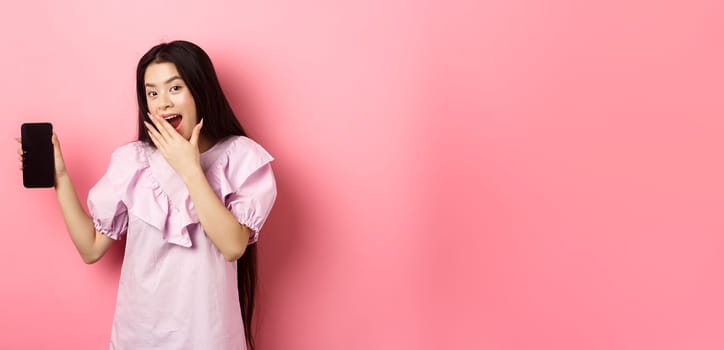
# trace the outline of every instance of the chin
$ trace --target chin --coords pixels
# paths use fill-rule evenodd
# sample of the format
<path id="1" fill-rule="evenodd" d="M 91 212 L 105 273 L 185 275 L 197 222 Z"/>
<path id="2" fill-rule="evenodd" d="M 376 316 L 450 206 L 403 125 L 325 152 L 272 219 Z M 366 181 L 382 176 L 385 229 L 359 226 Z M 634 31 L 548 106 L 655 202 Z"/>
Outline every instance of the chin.
<path id="1" fill-rule="evenodd" d="M 189 140 L 192 134 L 193 127 L 183 127 L 182 128 L 179 132 L 186 140 Z"/>

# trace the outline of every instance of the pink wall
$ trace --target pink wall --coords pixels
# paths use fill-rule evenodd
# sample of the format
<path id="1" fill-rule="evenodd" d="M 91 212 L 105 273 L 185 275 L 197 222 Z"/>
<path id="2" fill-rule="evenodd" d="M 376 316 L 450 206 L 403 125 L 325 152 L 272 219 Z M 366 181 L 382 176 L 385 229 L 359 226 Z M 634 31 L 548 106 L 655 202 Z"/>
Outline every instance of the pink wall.
<path id="1" fill-rule="evenodd" d="M 211 54 L 234 106 L 248 115 L 242 121 L 251 134 L 277 157 L 278 203 L 262 236 L 258 342 L 261 349 L 724 349 L 724 287 L 720 266 L 724 265 L 724 190 L 722 92 L 724 52 L 721 1 L 544 1 L 386 1 L 326 2 L 272 1 L 248 3 L 225 1 L 85 1 L 69 5 L 62 1 L 38 1 L 4 5 L 0 15 L 0 92 L 3 114 L 0 120 L 0 180 L 4 226 L 0 254 L 0 349 L 101 349 L 107 347 L 121 257 L 120 244 L 97 265 L 84 266 L 67 236 L 52 191 L 22 189 L 13 139 L 23 121 L 51 120 L 64 143 L 66 159 L 82 198 L 106 168 L 112 148 L 131 140 L 135 132 L 134 69 L 139 56 L 158 41 L 180 38 L 196 41 Z"/>

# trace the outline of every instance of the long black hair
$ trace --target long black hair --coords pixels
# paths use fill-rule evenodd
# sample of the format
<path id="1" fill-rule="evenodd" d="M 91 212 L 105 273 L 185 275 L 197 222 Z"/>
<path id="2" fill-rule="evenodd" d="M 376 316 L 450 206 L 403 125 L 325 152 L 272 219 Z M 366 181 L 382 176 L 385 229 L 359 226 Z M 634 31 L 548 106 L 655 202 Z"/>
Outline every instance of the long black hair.
<path id="1" fill-rule="evenodd" d="M 204 124 L 201 132 L 212 144 L 232 135 L 247 136 L 231 108 L 220 86 L 215 70 L 209 57 L 199 46 L 187 41 L 175 41 L 167 43 L 163 43 L 153 47 L 139 60 L 136 74 L 138 110 L 138 140 L 142 141 L 151 146 L 153 145 L 144 125 L 144 121 L 149 122 L 144 78 L 147 67 L 153 63 L 173 63 L 192 94 L 196 106 L 197 116 L 204 118 Z M 254 308 L 254 301 L 257 269 L 256 264 L 257 255 L 255 243 L 247 247 L 243 255 L 237 262 L 237 281 L 240 305 L 246 339 L 248 345 L 251 350 L 255 348 L 251 327 Z"/>

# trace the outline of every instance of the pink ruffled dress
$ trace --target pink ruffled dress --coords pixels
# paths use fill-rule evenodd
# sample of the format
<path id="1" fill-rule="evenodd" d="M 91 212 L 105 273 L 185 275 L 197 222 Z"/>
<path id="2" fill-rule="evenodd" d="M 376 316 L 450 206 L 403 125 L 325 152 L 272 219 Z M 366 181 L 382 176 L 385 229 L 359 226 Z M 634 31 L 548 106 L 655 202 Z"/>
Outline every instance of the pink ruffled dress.
<path id="1" fill-rule="evenodd" d="M 238 296 L 236 262 L 228 262 L 204 233 L 185 184 L 156 149 L 138 141 L 123 146 L 114 151 L 107 172 L 89 192 L 88 205 L 96 230 L 115 240 L 126 235 L 126 246 L 119 285 L 115 315 L 111 335 L 110 349 L 125 350 L 166 349 L 246 349 L 245 338 Z M 276 185 L 270 163 L 274 158 L 260 146 L 247 137 L 235 136 L 218 142 L 210 149 L 200 155 L 201 165 L 213 190 L 239 222 L 252 230 L 249 244 L 255 243 L 276 198 Z"/>

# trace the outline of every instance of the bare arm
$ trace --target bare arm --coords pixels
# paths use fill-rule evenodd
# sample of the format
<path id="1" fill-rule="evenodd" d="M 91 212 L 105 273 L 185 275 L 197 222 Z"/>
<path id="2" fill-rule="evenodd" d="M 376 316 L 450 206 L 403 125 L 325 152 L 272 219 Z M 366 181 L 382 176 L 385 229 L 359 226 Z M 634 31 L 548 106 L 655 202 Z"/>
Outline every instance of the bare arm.
<path id="1" fill-rule="evenodd" d="M 69 175 L 65 167 L 59 141 L 56 135 L 53 134 L 56 186 L 56 195 L 68 232 L 80 255 L 85 263 L 91 264 L 99 260 L 111 246 L 113 240 L 100 233 L 95 230 L 91 217 L 87 214 L 81 205 Z M 18 152 L 22 160 L 23 151 L 19 148 Z M 17 138 L 18 142 L 22 140 Z"/>
<path id="2" fill-rule="evenodd" d="M 200 167 L 195 172 L 184 178 L 188 190 L 202 226 L 208 237 L 222 254 L 227 261 L 236 261 L 243 255 L 248 244 L 250 235 L 250 229 L 238 222 L 213 191 Z"/>
<path id="3" fill-rule="evenodd" d="M 69 175 L 65 172 L 63 175 L 57 176 L 56 183 L 56 192 L 57 198 L 68 232 L 80 255 L 85 263 L 91 264 L 99 260 L 107 251 L 114 241 L 106 236 L 95 230 L 91 217 L 85 211 L 81 205 Z"/>

